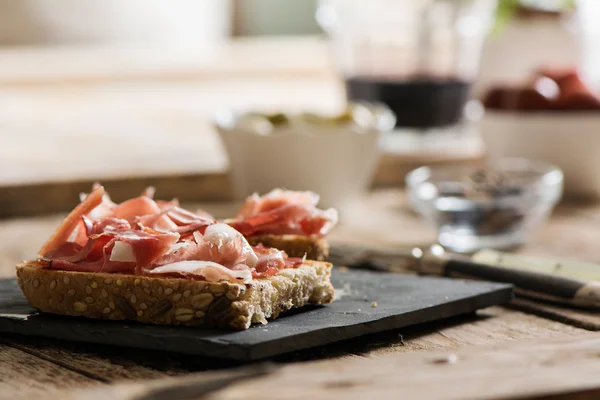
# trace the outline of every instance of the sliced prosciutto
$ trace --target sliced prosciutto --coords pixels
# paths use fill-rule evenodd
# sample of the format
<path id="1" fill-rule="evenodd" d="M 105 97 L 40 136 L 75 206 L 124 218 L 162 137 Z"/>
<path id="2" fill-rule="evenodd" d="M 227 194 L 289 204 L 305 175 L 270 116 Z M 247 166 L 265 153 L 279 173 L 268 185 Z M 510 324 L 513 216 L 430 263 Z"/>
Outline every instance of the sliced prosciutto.
<path id="1" fill-rule="evenodd" d="M 138 274 L 150 266 L 177 242 L 179 235 L 175 233 L 152 233 L 131 230 L 123 232 L 104 232 L 99 234 L 91 235 L 86 245 L 74 254 L 67 256 L 55 256 L 51 258 L 53 268 L 76 271 L 82 266 L 86 271 L 132 273 Z"/>
<path id="2" fill-rule="evenodd" d="M 42 247 L 38 253 L 42 258 L 55 251 L 71 238 L 73 233 L 77 229 L 84 229 L 82 217 L 91 212 L 97 207 L 102 204 L 104 192 L 104 187 L 96 187 L 90 194 L 85 197 L 79 205 L 72 210 L 50 238 Z M 80 237 L 77 234 L 76 237 L 72 239 L 74 243 L 82 245 Z"/>
<path id="3" fill-rule="evenodd" d="M 193 213 L 179 206 L 178 200 L 160 201 L 153 200 L 154 191 L 151 187 L 139 196 L 120 203 L 114 203 L 101 185 L 95 185 L 91 193 L 81 196 L 81 202 L 67 217 L 39 252 L 43 267 L 62 270 L 159 276 L 176 276 L 213 282 L 224 281 L 247 283 L 254 279 L 272 276 L 282 269 L 295 267 L 303 263 L 302 259 L 289 258 L 285 252 L 272 248 L 261 246 L 252 247 L 242 232 L 228 223 L 219 223 L 210 215 L 202 211 Z M 317 221 L 315 210 L 275 199 L 269 205 L 259 202 L 253 205 L 248 213 L 250 219 L 261 217 L 250 214 L 272 212 L 270 219 L 280 221 L 285 214 L 280 209 L 295 210 L 291 214 L 302 216 L 300 225 Z M 306 198 L 301 201 L 312 203 L 315 199 Z M 284 220 L 295 220 L 299 218 L 286 216 Z M 304 195 L 299 195 L 297 201 L 301 200 Z"/>
<path id="4" fill-rule="evenodd" d="M 223 266 L 215 262 L 209 261 L 181 261 L 157 267 L 147 272 L 150 275 L 164 275 L 171 276 L 176 275 L 188 277 L 202 277 L 207 281 L 212 282 L 216 282 L 224 280 L 231 281 L 236 281 L 244 283 L 248 283 L 252 281 L 252 272 L 247 268 L 234 270 Z"/>
<path id="5" fill-rule="evenodd" d="M 334 209 L 323 210 L 316 208 L 320 197 L 315 193 L 308 191 L 291 191 L 276 189 L 261 197 L 255 194 L 248 197 L 239 210 L 235 219 L 226 220 L 226 222 L 247 237 L 264 234 L 294 234 L 319 237 L 325 236 L 338 222 L 338 212 Z"/>
<path id="6" fill-rule="evenodd" d="M 215 219 L 209 214 L 203 211 L 198 213 L 194 213 L 179 207 L 179 203 L 176 199 L 169 201 L 155 201 L 153 197 L 154 195 L 154 188 L 148 188 L 139 196 L 125 201 L 119 204 L 114 203 L 102 188 L 102 201 L 89 213 L 88 217 L 93 220 L 101 221 L 108 218 L 116 218 L 125 220 L 132 224 L 139 224 L 145 227 L 164 232 L 175 231 L 179 233 L 189 233 L 215 223 Z M 94 190 L 101 187 L 97 186 Z"/>
<path id="7" fill-rule="evenodd" d="M 248 243 L 244 236 L 228 225 L 222 223 L 218 223 L 209 226 L 205 231 L 204 235 L 199 232 L 194 232 L 193 239 L 188 240 L 181 243 L 172 251 L 166 254 L 155 263 L 159 266 L 176 262 L 193 260 L 202 261 L 213 261 L 229 268 L 233 268 L 238 265 L 242 264 L 254 269 L 256 265 L 258 258 L 253 249 Z"/>

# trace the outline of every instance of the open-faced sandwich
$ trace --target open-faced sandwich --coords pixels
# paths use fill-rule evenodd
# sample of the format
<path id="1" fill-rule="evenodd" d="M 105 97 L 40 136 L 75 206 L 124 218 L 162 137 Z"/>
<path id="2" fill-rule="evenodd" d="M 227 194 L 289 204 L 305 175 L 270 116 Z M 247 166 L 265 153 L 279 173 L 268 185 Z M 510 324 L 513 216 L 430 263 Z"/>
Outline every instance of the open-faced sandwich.
<path id="1" fill-rule="evenodd" d="M 177 201 L 154 201 L 151 188 L 140 196 L 118 204 L 112 202 L 102 186 L 96 185 L 71 212 L 39 251 L 38 258 L 24 261 L 17 266 L 18 283 L 30 304 L 43 312 L 65 315 L 114 320 L 134 320 L 144 323 L 247 329 L 253 323 L 265 323 L 283 312 L 309 304 L 325 304 L 333 301 L 334 289 L 330 282 L 331 264 L 321 261 L 328 253 L 324 237 L 337 222 L 337 213 L 333 210 L 324 211 L 317 208 L 318 196 L 313 193 L 275 190 L 262 197 L 255 195 L 248 198 L 235 218 L 218 221 L 206 212 L 191 212 L 180 207 Z"/>
<path id="2" fill-rule="evenodd" d="M 338 215 L 336 209 L 320 210 L 317 207 L 319 196 L 313 192 L 285 191 L 278 188 L 260 197 L 257 193 L 248 197 L 238 212 L 236 218 L 226 220 L 226 222 L 244 235 L 252 246 L 261 244 L 265 246 L 277 248 L 283 250 L 291 257 L 305 257 L 310 260 L 322 261 L 328 259 L 329 248 L 325 236 L 337 222 Z"/>

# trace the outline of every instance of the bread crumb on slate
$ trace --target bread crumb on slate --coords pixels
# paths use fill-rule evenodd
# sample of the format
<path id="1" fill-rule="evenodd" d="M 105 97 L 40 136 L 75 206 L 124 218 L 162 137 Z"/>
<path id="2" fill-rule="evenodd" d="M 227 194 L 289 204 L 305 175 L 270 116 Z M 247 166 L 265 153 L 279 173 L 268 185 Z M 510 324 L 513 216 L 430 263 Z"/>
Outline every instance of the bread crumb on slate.
<path id="1" fill-rule="evenodd" d="M 371 305 L 373 308 L 377 307 L 377 302 L 375 301 L 374 300 L 371 304 Z"/>

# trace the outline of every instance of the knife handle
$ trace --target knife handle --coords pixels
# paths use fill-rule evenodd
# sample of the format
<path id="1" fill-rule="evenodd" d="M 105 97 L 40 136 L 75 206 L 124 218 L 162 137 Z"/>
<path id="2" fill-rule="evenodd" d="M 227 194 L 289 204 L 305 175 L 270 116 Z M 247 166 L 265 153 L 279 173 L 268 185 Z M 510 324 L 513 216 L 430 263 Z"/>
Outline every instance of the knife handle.
<path id="1" fill-rule="evenodd" d="M 586 281 L 543 273 L 520 270 L 473 262 L 468 257 L 452 256 L 452 258 L 433 256 L 423 258 L 421 271 L 425 273 L 432 273 L 449 277 L 475 279 L 507 283 L 512 283 L 517 293 L 542 300 L 553 301 L 585 308 L 600 308 L 600 282 Z"/>

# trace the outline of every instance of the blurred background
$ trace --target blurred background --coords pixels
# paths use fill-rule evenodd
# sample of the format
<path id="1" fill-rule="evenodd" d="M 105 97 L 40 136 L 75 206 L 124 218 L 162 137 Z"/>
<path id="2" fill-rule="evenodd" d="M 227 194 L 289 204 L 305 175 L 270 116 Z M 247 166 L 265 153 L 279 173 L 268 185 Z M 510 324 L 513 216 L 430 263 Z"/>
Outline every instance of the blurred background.
<path id="1" fill-rule="evenodd" d="M 478 163 L 489 157 L 522 156 L 557 163 L 565 170 L 567 191 L 575 196 L 597 197 L 600 187 L 595 150 L 600 143 L 596 136 L 600 126 L 596 93 L 600 82 L 599 25 L 600 3 L 596 0 L 377 0 L 371 1 L 337 0 L 85 0 L 0 0 L 0 214 L 5 217 L 68 211 L 95 180 L 103 182 L 117 201 L 136 194 L 149 184 L 155 185 L 160 198 L 178 197 L 184 201 L 217 201 L 233 199 L 230 153 L 213 124 L 214 114 L 226 110 L 339 115 L 350 101 L 381 102 L 395 113 L 395 126 L 382 134 L 376 148 L 363 150 L 378 153 L 377 166 L 367 178 L 368 187 L 402 187 L 407 172 L 420 165 Z M 333 159 L 330 168 L 340 170 L 346 167 Z M 580 150 L 564 150 L 579 143 Z M 317 180 L 310 189 L 320 190 Z"/>

